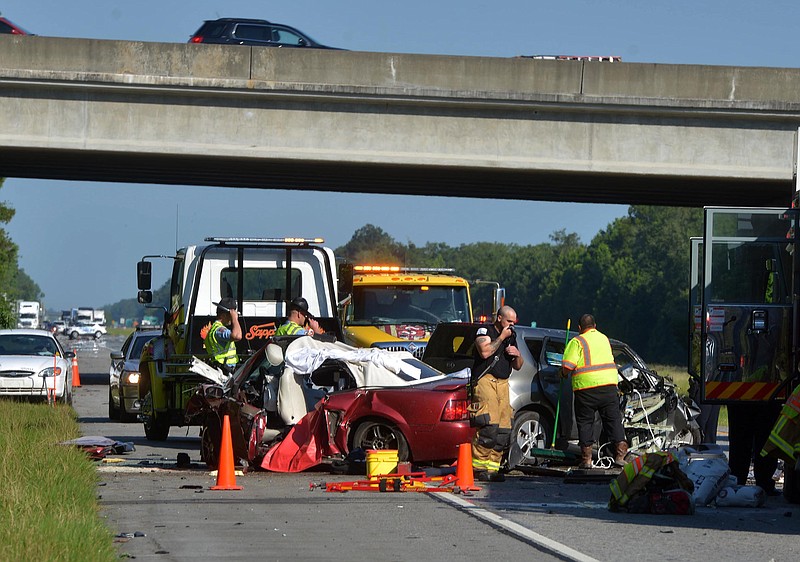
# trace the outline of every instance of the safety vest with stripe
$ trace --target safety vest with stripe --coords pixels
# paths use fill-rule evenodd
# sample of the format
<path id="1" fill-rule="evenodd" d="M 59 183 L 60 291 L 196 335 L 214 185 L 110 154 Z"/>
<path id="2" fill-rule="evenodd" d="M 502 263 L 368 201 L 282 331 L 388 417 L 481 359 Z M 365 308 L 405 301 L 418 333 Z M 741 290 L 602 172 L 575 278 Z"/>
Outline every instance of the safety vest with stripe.
<path id="1" fill-rule="evenodd" d="M 298 334 L 303 335 L 306 333 L 305 329 L 296 323 L 291 321 L 287 321 L 287 322 L 281 325 L 276 331 L 274 335 L 276 336 L 285 335 L 293 335 Z"/>
<path id="2" fill-rule="evenodd" d="M 611 347 L 607 337 L 595 329 L 590 329 L 574 338 L 567 344 L 562 361 L 562 366 L 568 370 L 572 371 L 572 391 L 579 391 L 597 387 L 618 384 L 618 372 Z"/>
<path id="3" fill-rule="evenodd" d="M 204 346 L 214 361 L 223 365 L 233 366 L 237 364 L 238 360 L 236 349 L 235 342 L 231 341 L 226 344 L 221 343 L 217 339 L 217 330 L 221 328 L 225 328 L 225 326 L 220 320 L 216 320 L 212 325 L 204 341 Z"/>

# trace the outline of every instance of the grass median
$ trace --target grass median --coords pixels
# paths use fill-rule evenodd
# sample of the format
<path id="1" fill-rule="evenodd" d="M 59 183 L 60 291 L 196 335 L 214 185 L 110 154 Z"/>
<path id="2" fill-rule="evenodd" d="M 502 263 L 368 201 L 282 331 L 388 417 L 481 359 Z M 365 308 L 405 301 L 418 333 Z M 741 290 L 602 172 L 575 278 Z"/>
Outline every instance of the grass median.
<path id="1" fill-rule="evenodd" d="M 5 400 L 0 400 L 0 481 L 0 560 L 104 561 L 118 560 L 112 534 L 100 518 L 97 497 L 98 476 L 94 462 L 82 451 L 74 447 L 60 446 L 59 442 L 79 437 L 79 429 L 73 408 L 60 405 L 56 407 Z"/>

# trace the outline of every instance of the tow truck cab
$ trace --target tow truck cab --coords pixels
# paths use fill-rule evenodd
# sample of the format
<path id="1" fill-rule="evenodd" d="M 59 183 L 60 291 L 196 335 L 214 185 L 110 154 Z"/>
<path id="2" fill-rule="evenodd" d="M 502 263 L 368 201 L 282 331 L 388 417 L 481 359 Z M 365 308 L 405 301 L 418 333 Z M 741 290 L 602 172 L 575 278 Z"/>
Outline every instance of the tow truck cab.
<path id="1" fill-rule="evenodd" d="M 195 387 L 207 380 L 189 370 L 194 357 L 206 359 L 202 333 L 216 318 L 216 303 L 228 296 L 236 300 L 243 337 L 237 344 L 237 352 L 241 362 L 263 345 L 286 317 L 290 300 L 301 295 L 308 301 L 310 311 L 327 333 L 341 340 L 342 332 L 337 316 L 337 280 L 332 249 L 323 246 L 321 238 L 205 238 L 205 244 L 184 247 L 173 256 L 146 256 L 137 264 L 138 302 L 145 304 L 152 303 L 151 281 L 152 259 L 163 258 L 173 260 L 168 309 L 165 313 L 163 335 L 146 348 L 141 361 L 143 375 L 140 381 L 141 416 L 147 437 L 156 440 L 166 439 L 170 426 L 187 424 L 184 419 L 185 407 Z"/>
<path id="2" fill-rule="evenodd" d="M 441 322 L 472 322 L 472 305 L 469 284 L 465 279 L 452 275 L 453 269 L 437 268 L 412 268 L 396 266 L 342 264 L 340 268 L 340 294 L 345 295 L 339 313 L 344 332 L 345 343 L 357 347 L 374 347 L 397 351 L 409 351 L 420 359 L 435 327 Z"/>

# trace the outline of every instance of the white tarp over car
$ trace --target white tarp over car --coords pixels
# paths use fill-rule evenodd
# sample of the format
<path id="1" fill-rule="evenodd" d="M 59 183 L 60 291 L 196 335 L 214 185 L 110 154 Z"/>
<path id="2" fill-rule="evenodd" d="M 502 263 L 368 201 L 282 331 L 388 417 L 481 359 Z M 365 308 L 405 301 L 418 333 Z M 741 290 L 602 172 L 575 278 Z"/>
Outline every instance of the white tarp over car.
<path id="1" fill-rule="evenodd" d="M 412 354 L 402 351 L 392 352 L 376 348 L 355 348 L 339 342 L 327 342 L 308 337 L 301 337 L 290 344 L 285 351 L 284 358 L 287 367 L 297 374 L 309 374 L 318 368 L 328 359 L 344 361 L 353 375 L 358 387 L 382 387 L 405 386 L 419 382 L 428 382 L 438 377 L 429 377 L 421 380 L 422 369 L 411 364 L 409 360 L 416 361 Z"/>

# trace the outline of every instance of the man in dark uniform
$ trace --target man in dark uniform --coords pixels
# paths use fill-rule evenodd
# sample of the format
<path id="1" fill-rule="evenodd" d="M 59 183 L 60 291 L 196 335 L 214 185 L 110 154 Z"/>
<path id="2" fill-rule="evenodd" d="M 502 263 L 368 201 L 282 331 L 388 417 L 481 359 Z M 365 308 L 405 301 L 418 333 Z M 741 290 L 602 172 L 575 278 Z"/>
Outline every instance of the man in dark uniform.
<path id="1" fill-rule="evenodd" d="M 508 380 L 512 370 L 519 370 L 524 362 L 517 347 L 513 328 L 517 320 L 516 312 L 510 306 L 504 306 L 499 309 L 494 323 L 478 329 L 475 341 L 475 360 L 473 364 L 471 381 L 473 414 L 472 423 L 478 428 L 472 443 L 472 464 L 477 479 L 483 481 L 501 481 L 505 479 L 500 472 L 500 465 L 504 451 L 508 448 L 510 443 L 512 410 L 510 404 Z"/>

